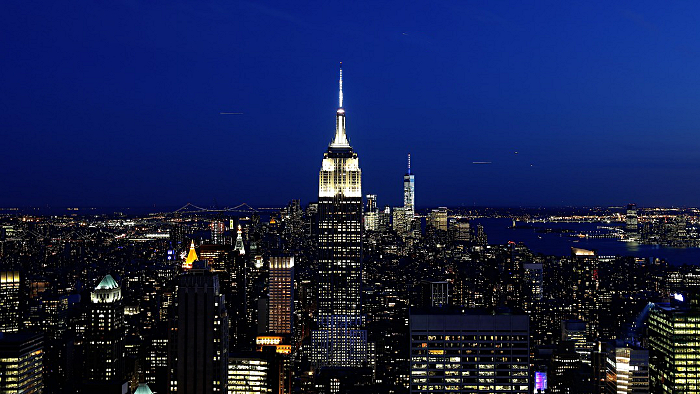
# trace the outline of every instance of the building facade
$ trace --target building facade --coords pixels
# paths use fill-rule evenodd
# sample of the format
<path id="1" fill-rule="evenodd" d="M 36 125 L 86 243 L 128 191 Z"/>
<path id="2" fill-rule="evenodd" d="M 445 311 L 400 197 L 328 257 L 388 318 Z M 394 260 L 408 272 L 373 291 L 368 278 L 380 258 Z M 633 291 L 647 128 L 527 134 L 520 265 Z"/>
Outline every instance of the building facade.
<path id="1" fill-rule="evenodd" d="M 649 368 L 651 392 L 658 394 L 700 393 L 700 353 L 698 353 L 698 345 L 700 341 L 700 310 L 696 307 L 691 307 L 687 305 L 655 304 L 651 309 L 648 321 Z"/>
<path id="2" fill-rule="evenodd" d="M 19 329 L 20 320 L 19 305 L 20 275 L 18 271 L 0 271 L 0 331 L 8 333 L 17 332 Z"/>
<path id="3" fill-rule="evenodd" d="M 268 331 L 279 334 L 292 334 L 293 320 L 294 276 L 294 257 L 290 256 L 275 256 L 270 258 L 269 281 L 268 289 L 269 299 Z"/>
<path id="4" fill-rule="evenodd" d="M 208 393 L 225 393 L 227 385 L 228 353 L 228 318 L 225 306 L 225 297 L 220 292 L 218 276 L 200 262 L 196 262 L 193 268 L 181 273 L 177 280 L 175 315 L 170 330 L 169 372 L 171 393 L 185 394 Z"/>
<path id="5" fill-rule="evenodd" d="M 530 385 L 529 368 L 530 359 L 529 350 L 529 317 L 524 314 L 516 314 L 470 310 L 437 308 L 412 312 L 410 316 L 410 339 L 411 343 L 410 368 L 410 393 L 478 393 L 489 392 L 526 394 Z"/>
<path id="6" fill-rule="evenodd" d="M 106 275 L 90 295 L 90 303 L 85 334 L 85 360 L 84 377 L 86 381 L 86 392 L 93 390 L 102 390 L 112 393 L 124 392 L 126 386 L 125 361 L 125 338 L 126 332 L 124 318 L 124 308 L 121 288 L 111 275 Z"/>
<path id="7" fill-rule="evenodd" d="M 312 332 L 312 360 L 315 366 L 351 367 L 365 365 L 367 358 L 367 339 L 361 307 L 362 245 L 362 205 L 361 172 L 357 155 L 350 146 L 346 133 L 342 91 L 342 68 L 340 78 L 339 108 L 336 113 L 336 129 L 335 136 L 324 156 L 319 176 L 318 229 L 318 262 L 317 307 L 316 320 L 318 329 Z"/>
<path id="8" fill-rule="evenodd" d="M 19 393 L 32 394 L 38 394 L 43 392 L 44 388 L 42 365 L 44 350 L 43 338 L 41 334 L 13 333 L 0 333 L 0 392 L 11 394 Z"/>

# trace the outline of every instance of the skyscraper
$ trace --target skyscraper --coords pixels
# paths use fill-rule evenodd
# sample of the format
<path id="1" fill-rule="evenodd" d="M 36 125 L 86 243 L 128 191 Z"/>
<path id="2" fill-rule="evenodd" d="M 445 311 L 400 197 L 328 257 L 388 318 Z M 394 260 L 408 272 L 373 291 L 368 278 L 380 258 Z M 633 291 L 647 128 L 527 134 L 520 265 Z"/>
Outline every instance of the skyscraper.
<path id="1" fill-rule="evenodd" d="M 345 121 L 345 111 L 343 106 L 342 73 L 341 67 L 339 85 L 339 107 L 336 113 L 336 130 L 334 138 L 324 156 L 319 176 L 318 227 L 318 306 L 316 318 L 318 329 L 312 333 L 312 360 L 317 367 L 324 366 L 350 367 L 363 365 L 367 358 L 367 338 L 361 311 L 362 211 L 361 172 L 357 155 L 350 145 L 346 134 Z"/>
<path id="2" fill-rule="evenodd" d="M 20 316 L 19 309 L 20 276 L 18 271 L 0 271 L 0 331 L 5 332 L 17 332 L 19 329 Z"/>
<path id="3" fill-rule="evenodd" d="M 367 194 L 366 197 L 366 209 L 364 214 L 364 218 L 365 230 L 372 231 L 378 231 L 379 227 L 379 212 L 377 208 L 377 194 Z"/>
<path id="4" fill-rule="evenodd" d="M 410 154 L 408 154 L 408 161 L 407 172 L 403 178 L 403 184 L 404 206 L 409 223 L 412 221 L 415 215 L 415 180 L 414 175 L 411 171 L 411 161 Z"/>
<path id="5" fill-rule="evenodd" d="M 125 335 L 124 312 L 121 289 L 111 275 L 106 275 L 91 294 L 89 312 L 85 337 L 85 368 L 86 392 L 126 393 L 128 388 L 125 377 Z"/>
<path id="6" fill-rule="evenodd" d="M 170 350 L 169 356 L 171 392 L 180 394 L 213 393 L 224 393 L 227 387 L 228 351 L 228 318 L 225 307 L 224 295 L 220 293 L 218 276 L 201 262 L 196 262 L 192 268 L 180 274 L 178 280 L 175 318 L 171 327 Z"/>
<path id="7" fill-rule="evenodd" d="M 294 257 L 287 257 L 277 256 L 270 258 L 269 283 L 269 309 L 268 328 L 270 332 L 282 334 L 292 334 L 294 274 Z"/>
<path id="8" fill-rule="evenodd" d="M 700 368 L 696 367 L 700 364 L 700 355 L 697 351 L 700 340 L 700 310 L 697 306 L 679 305 L 663 303 L 653 305 L 648 319 L 649 363 L 650 392 L 661 394 L 692 393 L 700 393 Z"/>

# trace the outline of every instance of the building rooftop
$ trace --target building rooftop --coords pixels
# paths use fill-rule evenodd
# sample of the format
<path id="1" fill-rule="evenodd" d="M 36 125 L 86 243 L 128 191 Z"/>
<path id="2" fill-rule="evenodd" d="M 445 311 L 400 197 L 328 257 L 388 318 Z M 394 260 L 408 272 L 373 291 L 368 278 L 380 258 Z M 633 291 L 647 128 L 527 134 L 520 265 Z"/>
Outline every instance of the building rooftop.
<path id="1" fill-rule="evenodd" d="M 102 289 L 107 289 L 109 290 L 118 288 L 119 286 L 112 276 L 108 274 L 102 280 L 95 289 L 95 290 Z"/>

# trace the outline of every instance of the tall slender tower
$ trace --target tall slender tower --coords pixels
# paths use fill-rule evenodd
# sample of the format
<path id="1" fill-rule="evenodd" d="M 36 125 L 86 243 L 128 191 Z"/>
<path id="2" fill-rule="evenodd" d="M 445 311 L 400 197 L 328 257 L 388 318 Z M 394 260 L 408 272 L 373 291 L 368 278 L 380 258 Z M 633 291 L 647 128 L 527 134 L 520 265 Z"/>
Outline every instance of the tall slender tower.
<path id="1" fill-rule="evenodd" d="M 408 222 L 412 221 L 415 215 L 415 181 L 414 176 L 411 171 L 411 158 L 409 153 L 408 155 L 408 163 L 407 172 L 404 176 L 403 180 L 404 200 L 404 208 L 405 212 Z"/>
<path id="2" fill-rule="evenodd" d="M 316 318 L 318 329 L 312 333 L 312 360 L 317 367 L 353 367 L 365 365 L 367 359 L 367 340 L 361 307 L 362 240 L 362 210 L 361 171 L 359 167 L 358 157 L 350 145 L 345 131 L 345 111 L 343 107 L 342 72 L 341 67 L 339 85 L 339 107 L 336 113 L 336 129 L 335 136 L 324 156 L 319 178 L 318 227 L 318 306 Z"/>

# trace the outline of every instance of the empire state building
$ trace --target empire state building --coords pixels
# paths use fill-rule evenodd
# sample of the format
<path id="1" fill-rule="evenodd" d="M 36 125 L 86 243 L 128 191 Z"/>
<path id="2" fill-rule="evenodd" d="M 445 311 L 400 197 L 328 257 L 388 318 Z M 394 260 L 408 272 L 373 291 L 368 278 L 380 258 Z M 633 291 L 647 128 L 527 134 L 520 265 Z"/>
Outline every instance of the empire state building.
<path id="1" fill-rule="evenodd" d="M 361 312 L 362 244 L 362 207 L 361 174 L 357 154 L 353 150 L 346 135 L 345 110 L 343 106 L 342 73 L 341 67 L 339 83 L 339 107 L 336 113 L 336 125 L 335 136 L 324 155 L 319 176 L 318 229 L 318 274 L 317 293 L 318 297 L 316 321 L 318 329 L 312 332 L 312 360 L 317 367 L 357 367 L 365 365 L 367 358 L 367 339 L 363 324 L 364 317 Z"/>

